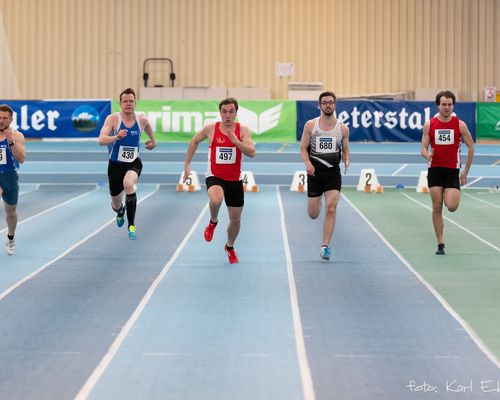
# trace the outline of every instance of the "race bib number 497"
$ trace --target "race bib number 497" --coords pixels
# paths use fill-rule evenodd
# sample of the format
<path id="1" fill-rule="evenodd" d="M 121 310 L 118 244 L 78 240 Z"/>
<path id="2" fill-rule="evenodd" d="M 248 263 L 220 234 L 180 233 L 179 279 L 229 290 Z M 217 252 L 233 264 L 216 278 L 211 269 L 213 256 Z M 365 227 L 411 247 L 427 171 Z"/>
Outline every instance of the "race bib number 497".
<path id="1" fill-rule="evenodd" d="M 234 147 L 216 147 L 216 164 L 235 164 L 236 162 L 236 148 Z"/>
<path id="2" fill-rule="evenodd" d="M 441 145 L 447 145 L 454 144 L 454 130 L 452 129 L 436 129 L 435 132 L 435 143 Z"/>

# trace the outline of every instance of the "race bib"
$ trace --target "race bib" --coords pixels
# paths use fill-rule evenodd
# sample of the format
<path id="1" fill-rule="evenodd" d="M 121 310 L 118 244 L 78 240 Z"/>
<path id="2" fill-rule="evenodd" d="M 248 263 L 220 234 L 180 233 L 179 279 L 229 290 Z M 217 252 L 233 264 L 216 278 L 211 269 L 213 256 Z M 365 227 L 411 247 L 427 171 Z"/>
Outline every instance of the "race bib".
<path id="1" fill-rule="evenodd" d="M 452 129 L 436 129 L 435 132 L 435 144 L 443 145 L 447 145 L 454 144 L 454 130 Z"/>
<path id="2" fill-rule="evenodd" d="M 1 148 L 0 149 L 0 165 L 5 165 L 7 164 L 6 149 L 7 148 L 3 147 Z"/>
<path id="3" fill-rule="evenodd" d="M 119 148 L 117 160 L 122 162 L 126 162 L 128 163 L 132 162 L 137 158 L 139 149 L 138 147 L 128 146 L 120 146 Z"/>
<path id="4" fill-rule="evenodd" d="M 333 136 L 317 136 L 316 139 L 316 152 L 319 153 L 331 153 L 336 152 L 336 138 Z"/>
<path id="5" fill-rule="evenodd" d="M 216 164 L 235 164 L 236 162 L 236 147 L 216 147 Z"/>

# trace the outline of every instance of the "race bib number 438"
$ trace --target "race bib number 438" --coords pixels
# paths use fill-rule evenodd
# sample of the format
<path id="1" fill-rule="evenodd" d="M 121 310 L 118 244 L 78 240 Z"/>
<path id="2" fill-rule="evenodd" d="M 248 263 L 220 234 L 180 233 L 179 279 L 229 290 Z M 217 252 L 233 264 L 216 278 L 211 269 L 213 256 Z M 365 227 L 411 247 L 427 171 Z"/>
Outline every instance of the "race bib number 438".
<path id="1" fill-rule="evenodd" d="M 436 129 L 435 132 L 435 143 L 441 145 L 447 145 L 454 144 L 454 130 L 452 129 Z"/>
<path id="2" fill-rule="evenodd" d="M 125 162 L 129 163 L 134 161 L 137 158 L 138 154 L 138 147 L 126 146 L 120 146 L 118 154 L 118 161 Z"/>
<path id="3" fill-rule="evenodd" d="M 234 147 L 216 147 L 216 164 L 235 164 L 236 160 L 236 148 Z"/>

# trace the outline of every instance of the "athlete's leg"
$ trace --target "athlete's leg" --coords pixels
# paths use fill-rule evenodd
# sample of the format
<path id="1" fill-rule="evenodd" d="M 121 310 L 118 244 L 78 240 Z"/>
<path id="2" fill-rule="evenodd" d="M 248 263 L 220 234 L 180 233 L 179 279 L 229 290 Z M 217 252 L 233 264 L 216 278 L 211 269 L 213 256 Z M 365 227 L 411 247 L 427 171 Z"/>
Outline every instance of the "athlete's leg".
<path id="1" fill-rule="evenodd" d="M 228 237 L 227 244 L 228 247 L 233 247 L 240 230 L 241 221 L 241 217 L 243 209 L 243 207 L 232 207 L 228 206 L 229 220 L 229 224 L 227 230 Z"/>
<path id="2" fill-rule="evenodd" d="M 444 238 L 443 234 L 444 230 L 444 225 L 442 213 L 443 205 L 444 192 L 444 188 L 439 186 L 432 186 L 429 191 L 431 196 L 432 204 L 432 219 L 435 232 L 436 238 L 438 244 L 444 243 Z"/>
<path id="3" fill-rule="evenodd" d="M 218 222 L 218 214 L 224 197 L 224 193 L 223 188 L 219 185 L 214 185 L 209 187 L 208 191 L 209 203 L 209 208 L 212 222 Z"/>
<path id="4" fill-rule="evenodd" d="M 323 228 L 323 245 L 329 246 L 333 233 L 335 227 L 336 217 L 336 209 L 339 201 L 340 195 L 340 191 L 336 190 L 330 190 L 325 192 L 325 216 Z"/>
<path id="5" fill-rule="evenodd" d="M 11 205 L 7 204 L 4 200 L 4 206 L 6 215 L 7 229 L 7 233 L 10 237 L 14 236 L 18 220 L 17 207 L 16 205 Z"/>
<path id="6" fill-rule="evenodd" d="M 135 218 L 137 201 L 136 192 L 136 186 L 138 179 L 138 173 L 134 170 L 129 170 L 125 175 L 123 182 L 124 189 L 126 194 L 125 200 L 127 217 L 129 226 L 135 225 Z"/>
<path id="7" fill-rule="evenodd" d="M 461 193 L 459 189 L 453 188 L 445 188 L 444 191 L 444 203 L 449 211 L 452 212 L 456 211 L 459 205 L 460 201 Z"/>
<path id="8" fill-rule="evenodd" d="M 319 196 L 315 197 L 308 197 L 307 206 L 308 214 L 311 219 L 317 219 L 319 215 L 321 210 L 322 204 L 322 196 Z"/>

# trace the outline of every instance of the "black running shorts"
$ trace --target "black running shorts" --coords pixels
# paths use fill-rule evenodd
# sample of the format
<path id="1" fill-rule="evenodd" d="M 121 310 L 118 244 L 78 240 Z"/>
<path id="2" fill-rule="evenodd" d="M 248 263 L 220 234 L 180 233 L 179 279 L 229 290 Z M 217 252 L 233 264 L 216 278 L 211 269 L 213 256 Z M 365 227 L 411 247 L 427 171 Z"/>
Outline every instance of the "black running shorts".
<path id="1" fill-rule="evenodd" d="M 142 162 L 139 158 L 135 158 L 137 159 L 130 163 L 120 162 L 116 162 L 109 160 L 108 167 L 108 174 L 109 188 L 111 196 L 116 196 L 120 194 L 124 189 L 123 180 L 126 174 L 130 169 L 136 172 L 140 177 L 143 166 Z"/>
<path id="2" fill-rule="evenodd" d="M 242 207 L 244 204 L 244 200 L 243 181 L 227 181 L 220 178 L 214 176 L 206 177 L 206 182 L 207 190 L 212 186 L 218 185 L 222 187 L 224 194 L 225 204 L 229 207 Z"/>
<path id="3" fill-rule="evenodd" d="M 336 190 L 341 191 L 341 186 L 342 182 L 340 170 L 340 166 L 336 166 L 331 168 L 325 169 L 320 169 L 316 168 L 314 176 L 308 175 L 307 177 L 308 193 L 308 197 L 317 197 L 321 196 L 325 192 L 331 190 Z"/>
<path id="4" fill-rule="evenodd" d="M 440 167 L 433 167 L 428 169 L 428 173 L 427 177 L 428 183 L 429 188 L 434 186 L 446 188 L 455 188 L 460 190 L 459 169 Z"/>

